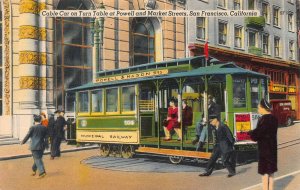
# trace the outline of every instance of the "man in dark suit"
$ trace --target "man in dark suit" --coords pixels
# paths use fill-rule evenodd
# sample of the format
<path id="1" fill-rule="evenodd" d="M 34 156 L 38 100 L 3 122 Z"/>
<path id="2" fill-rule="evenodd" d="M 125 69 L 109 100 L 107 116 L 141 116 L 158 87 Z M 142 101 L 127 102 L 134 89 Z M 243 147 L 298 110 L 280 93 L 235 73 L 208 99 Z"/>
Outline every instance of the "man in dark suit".
<path id="1" fill-rule="evenodd" d="M 41 124 L 41 116 L 39 115 L 34 115 L 34 124 L 35 125 L 30 128 L 28 133 L 25 137 L 21 143 L 21 145 L 27 142 L 30 137 L 31 139 L 30 150 L 31 150 L 34 161 L 34 163 L 32 167 L 33 172 L 32 175 L 36 175 L 36 170 L 39 170 L 39 174 L 38 178 L 43 178 L 46 174 L 42 158 L 45 148 L 48 148 L 48 137 L 47 128 L 42 125 Z"/>
<path id="2" fill-rule="evenodd" d="M 64 132 L 66 128 L 67 123 L 64 117 L 64 110 L 58 110 L 54 112 L 59 114 L 55 122 L 54 123 L 53 131 L 52 136 L 52 140 L 53 138 L 51 145 L 51 155 L 50 159 L 52 159 L 52 160 L 56 157 L 60 157 L 61 151 L 60 153 L 60 148 L 61 142 L 64 138 Z"/>
<path id="3" fill-rule="evenodd" d="M 199 175 L 200 176 L 209 176 L 213 172 L 215 164 L 219 157 L 222 156 L 223 164 L 227 169 L 229 173 L 227 177 L 233 177 L 236 173 L 235 167 L 236 165 L 235 159 L 234 144 L 235 140 L 230 130 L 227 125 L 221 123 L 217 115 L 212 115 L 210 116 L 209 117 L 209 121 L 212 126 L 216 127 L 216 142 L 213 148 L 212 154 L 209 160 L 206 168 L 206 172 Z"/>

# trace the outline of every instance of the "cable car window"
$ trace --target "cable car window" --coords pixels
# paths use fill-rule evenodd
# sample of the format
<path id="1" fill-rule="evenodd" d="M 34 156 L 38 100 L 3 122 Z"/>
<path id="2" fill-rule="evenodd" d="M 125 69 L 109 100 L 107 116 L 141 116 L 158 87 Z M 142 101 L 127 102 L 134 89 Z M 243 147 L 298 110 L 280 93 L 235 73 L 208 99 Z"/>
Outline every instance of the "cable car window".
<path id="1" fill-rule="evenodd" d="M 261 79 L 262 95 L 263 96 L 261 97 L 266 98 L 267 92 L 267 88 L 265 79 Z"/>
<path id="2" fill-rule="evenodd" d="M 136 104 L 135 95 L 135 88 L 134 86 L 131 86 L 127 87 L 123 87 L 122 90 L 122 112 L 126 112 L 135 111 Z"/>
<path id="3" fill-rule="evenodd" d="M 257 108 L 259 100 L 258 82 L 258 79 L 256 78 L 251 78 L 250 81 L 251 97 L 251 104 L 252 108 Z"/>
<path id="4" fill-rule="evenodd" d="M 233 81 L 233 107 L 236 108 L 245 108 L 246 106 L 246 79 L 236 78 L 234 78 Z"/>
<path id="5" fill-rule="evenodd" d="M 84 112 L 88 112 L 89 110 L 89 102 L 88 91 L 83 91 L 85 92 L 79 92 L 79 96 L 78 99 L 79 97 L 78 103 L 79 101 L 79 112 L 84 113 Z"/>
<path id="6" fill-rule="evenodd" d="M 102 90 L 96 90 L 91 92 L 92 94 L 92 112 L 103 112 L 103 97 Z"/>
<path id="7" fill-rule="evenodd" d="M 113 88 L 109 89 L 106 89 L 106 112 L 117 112 L 118 110 L 118 88 Z"/>

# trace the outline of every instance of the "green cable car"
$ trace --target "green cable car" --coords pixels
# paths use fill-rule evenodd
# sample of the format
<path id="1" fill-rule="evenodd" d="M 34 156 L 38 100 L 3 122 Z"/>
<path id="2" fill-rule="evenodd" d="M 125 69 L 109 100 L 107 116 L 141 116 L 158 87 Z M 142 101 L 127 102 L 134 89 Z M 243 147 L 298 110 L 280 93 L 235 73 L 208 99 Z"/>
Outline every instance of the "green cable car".
<path id="1" fill-rule="evenodd" d="M 76 142 L 98 143 L 100 147 L 100 155 L 104 156 L 115 155 L 120 155 L 125 158 L 131 157 L 135 152 L 139 152 L 163 155 L 167 155 L 173 163 L 179 163 L 184 157 L 208 159 L 213 146 L 213 134 L 208 132 L 205 144 L 201 151 L 195 151 L 195 145 L 191 144 L 195 136 L 195 127 L 202 118 L 207 118 L 208 103 L 207 96 L 214 96 L 214 100 L 220 107 L 221 122 L 226 122 L 236 139 L 236 148 L 241 151 L 255 148 L 255 143 L 250 140 L 247 132 L 255 127 L 258 119 L 257 108 L 260 98 L 268 97 L 267 90 L 268 79 L 266 75 L 244 69 L 231 62 L 224 63 L 212 58 L 208 62 L 203 55 L 195 57 L 186 58 L 154 63 L 145 64 L 128 68 L 99 72 L 94 82 L 68 90 L 70 92 L 76 92 Z M 182 108 L 181 103 L 184 99 L 192 109 L 193 115 L 191 125 L 186 127 L 182 135 L 181 140 L 177 140 L 177 134 L 171 132 L 173 140 L 164 141 L 164 130 L 163 121 L 167 116 L 169 101 L 171 97 L 176 97 L 178 101 L 178 119 L 182 130 Z"/>

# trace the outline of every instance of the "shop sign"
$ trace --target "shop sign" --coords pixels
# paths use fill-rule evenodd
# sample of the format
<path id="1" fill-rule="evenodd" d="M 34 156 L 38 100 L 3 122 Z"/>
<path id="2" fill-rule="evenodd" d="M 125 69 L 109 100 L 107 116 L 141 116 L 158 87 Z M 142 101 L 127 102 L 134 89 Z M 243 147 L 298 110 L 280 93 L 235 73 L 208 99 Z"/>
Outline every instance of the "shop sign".
<path id="1" fill-rule="evenodd" d="M 296 93 L 296 87 L 288 87 L 288 92 L 291 93 Z"/>
<path id="2" fill-rule="evenodd" d="M 133 73 L 129 74 L 131 73 L 116 76 L 106 77 L 99 78 L 95 79 L 95 83 L 101 83 L 117 81 L 123 80 L 127 80 L 140 78 L 156 76 L 164 75 L 168 74 L 168 69 L 164 69 L 160 70 L 146 71 L 145 72 Z"/>
<path id="3" fill-rule="evenodd" d="M 276 85 L 274 84 L 270 89 L 271 91 L 276 92 L 286 92 L 286 87 L 281 85 Z"/>

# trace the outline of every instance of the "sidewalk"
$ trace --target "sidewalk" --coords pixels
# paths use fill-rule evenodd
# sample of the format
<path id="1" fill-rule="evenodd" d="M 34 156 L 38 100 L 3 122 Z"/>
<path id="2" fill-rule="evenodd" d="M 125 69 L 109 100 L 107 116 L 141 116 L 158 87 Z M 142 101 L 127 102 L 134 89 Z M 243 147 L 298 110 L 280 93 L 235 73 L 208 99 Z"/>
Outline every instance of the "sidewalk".
<path id="1" fill-rule="evenodd" d="M 0 161 L 5 160 L 21 158 L 27 157 L 31 157 L 31 152 L 29 149 L 29 144 L 27 143 L 23 145 L 18 144 L 6 145 L 4 145 L 0 146 Z M 65 142 L 62 142 L 61 147 L 61 152 L 70 152 L 83 150 L 94 149 L 98 148 L 98 145 L 92 145 L 81 147 L 83 146 L 78 147 L 75 145 L 69 145 Z M 44 154 L 45 155 L 50 154 L 50 150 L 46 150 Z"/>

